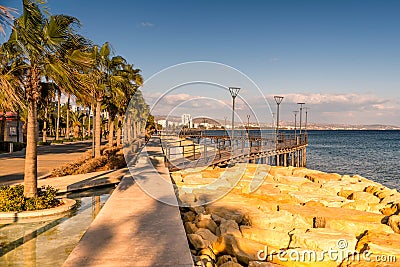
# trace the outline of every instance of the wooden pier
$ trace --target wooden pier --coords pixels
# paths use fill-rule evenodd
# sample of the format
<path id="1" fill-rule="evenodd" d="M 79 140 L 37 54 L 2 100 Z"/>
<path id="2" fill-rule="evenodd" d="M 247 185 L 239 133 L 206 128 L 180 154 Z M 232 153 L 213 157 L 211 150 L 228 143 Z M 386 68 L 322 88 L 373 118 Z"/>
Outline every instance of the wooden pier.
<path id="1" fill-rule="evenodd" d="M 282 132 L 277 135 L 262 136 L 261 134 L 245 134 L 237 136 L 233 139 L 228 135 L 215 135 L 196 132 L 185 132 L 178 135 L 172 136 L 165 135 L 161 138 L 164 152 L 168 166 L 171 172 L 182 169 L 209 166 L 224 166 L 238 162 L 244 162 L 282 166 L 306 167 L 307 159 L 306 151 L 308 144 L 308 137 L 307 133 L 298 134 Z"/>

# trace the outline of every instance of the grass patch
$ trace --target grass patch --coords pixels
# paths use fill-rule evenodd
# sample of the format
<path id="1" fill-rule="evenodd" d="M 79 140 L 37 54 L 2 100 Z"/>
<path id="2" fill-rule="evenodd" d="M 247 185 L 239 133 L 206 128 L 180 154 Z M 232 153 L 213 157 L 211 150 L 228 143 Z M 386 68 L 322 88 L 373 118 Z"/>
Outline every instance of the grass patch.
<path id="1" fill-rule="evenodd" d="M 14 212 L 29 211 L 46 209 L 55 207 L 61 205 L 62 203 L 56 196 L 58 190 L 50 186 L 38 188 L 38 197 L 34 198 L 24 198 L 24 185 L 17 185 L 15 186 L 0 186 L 0 212 Z"/>

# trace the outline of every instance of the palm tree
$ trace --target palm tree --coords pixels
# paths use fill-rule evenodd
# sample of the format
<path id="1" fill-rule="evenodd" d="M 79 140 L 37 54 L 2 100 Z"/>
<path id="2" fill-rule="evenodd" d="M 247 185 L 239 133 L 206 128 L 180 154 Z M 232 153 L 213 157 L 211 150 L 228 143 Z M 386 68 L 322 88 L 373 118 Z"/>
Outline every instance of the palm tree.
<path id="1" fill-rule="evenodd" d="M 22 86 L 24 90 L 28 113 L 27 138 L 27 142 L 25 160 L 24 193 L 25 197 L 37 197 L 37 114 L 38 102 L 41 98 L 42 88 L 40 82 L 45 76 L 59 85 L 59 84 L 68 85 L 68 89 L 74 87 L 80 81 L 76 79 L 74 71 L 66 62 L 65 51 L 69 51 L 74 48 L 79 39 L 75 33 L 73 26 L 79 22 L 73 17 L 62 15 L 57 15 L 48 17 L 44 17 L 38 5 L 31 0 L 23 0 L 23 12 L 21 16 L 14 21 L 14 26 L 12 32 L 8 41 L 2 45 L 4 50 L 12 59 L 9 65 L 17 64 L 18 69 L 24 71 Z"/>
<path id="2" fill-rule="evenodd" d="M 83 119 L 85 116 L 86 115 L 77 111 L 73 112 L 71 112 L 71 120 L 73 128 L 74 136 L 74 138 L 79 138 L 80 127 L 83 125 Z"/>
<path id="3" fill-rule="evenodd" d="M 7 25 L 11 25 L 10 21 L 14 20 L 14 16 L 11 14 L 16 12 L 16 9 L 0 5 L 0 32 L 5 35 L 5 31 L 4 29 Z"/>

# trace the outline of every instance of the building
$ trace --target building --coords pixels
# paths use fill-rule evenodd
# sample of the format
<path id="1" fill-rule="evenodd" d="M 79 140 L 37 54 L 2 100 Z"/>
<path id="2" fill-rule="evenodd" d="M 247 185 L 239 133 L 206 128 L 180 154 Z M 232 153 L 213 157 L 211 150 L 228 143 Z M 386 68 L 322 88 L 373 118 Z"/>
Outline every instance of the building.
<path id="1" fill-rule="evenodd" d="M 23 142 L 23 136 L 22 127 L 23 123 L 19 120 L 18 115 L 17 113 L 7 112 L 6 113 L 0 112 L 0 142 Z"/>
<path id="2" fill-rule="evenodd" d="M 182 122 L 182 126 L 187 126 L 189 128 L 193 128 L 193 120 L 191 115 L 189 114 L 184 114 L 181 116 Z"/>

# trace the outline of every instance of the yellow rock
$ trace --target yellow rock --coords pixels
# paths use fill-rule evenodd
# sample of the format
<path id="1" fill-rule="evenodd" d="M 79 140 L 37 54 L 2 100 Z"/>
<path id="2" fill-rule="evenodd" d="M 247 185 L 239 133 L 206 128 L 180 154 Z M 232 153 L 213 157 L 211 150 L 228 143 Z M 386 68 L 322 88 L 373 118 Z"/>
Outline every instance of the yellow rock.
<path id="1" fill-rule="evenodd" d="M 380 201 L 380 199 L 373 195 L 369 193 L 365 192 L 353 192 L 348 198 L 351 200 L 363 200 L 367 202 L 368 203 L 379 203 Z"/>
<path id="2" fill-rule="evenodd" d="M 276 230 L 275 228 L 274 230 L 268 229 L 263 229 L 255 227 L 247 226 L 241 226 L 240 229 L 242 233 L 243 237 L 260 243 L 265 244 L 271 247 L 279 248 L 284 249 L 288 247 L 289 246 L 290 238 L 288 232 Z"/>
<path id="3" fill-rule="evenodd" d="M 371 253 L 377 255 L 390 255 L 395 256 L 400 260 L 400 234 L 390 233 L 382 233 L 371 231 L 367 231 L 367 233 L 361 238 L 357 244 L 356 250 L 360 252 L 367 250 Z"/>

